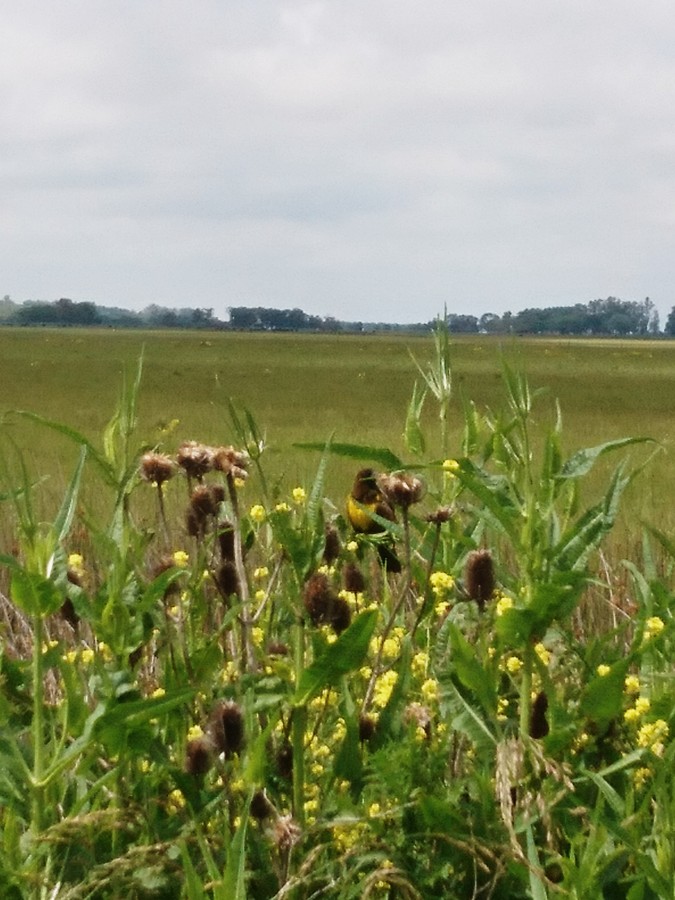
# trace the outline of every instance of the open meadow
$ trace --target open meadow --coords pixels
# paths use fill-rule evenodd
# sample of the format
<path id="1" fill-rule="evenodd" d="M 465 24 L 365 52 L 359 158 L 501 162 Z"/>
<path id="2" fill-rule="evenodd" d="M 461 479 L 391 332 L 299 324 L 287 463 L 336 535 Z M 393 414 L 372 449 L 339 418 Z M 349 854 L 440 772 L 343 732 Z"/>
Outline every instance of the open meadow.
<path id="1" fill-rule="evenodd" d="M 0 897 L 62 900 L 253 900 L 483 898 L 487 900 L 662 900 L 675 897 L 675 657 L 672 402 L 675 374 L 675 342 L 454 338 L 439 324 L 431 338 L 167 332 L 0 329 Z"/>

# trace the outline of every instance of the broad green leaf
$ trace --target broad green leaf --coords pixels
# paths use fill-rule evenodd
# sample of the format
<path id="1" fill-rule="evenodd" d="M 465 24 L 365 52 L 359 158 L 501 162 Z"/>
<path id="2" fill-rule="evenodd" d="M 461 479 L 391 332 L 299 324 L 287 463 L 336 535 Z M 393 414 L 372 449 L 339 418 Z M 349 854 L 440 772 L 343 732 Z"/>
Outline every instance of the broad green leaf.
<path id="1" fill-rule="evenodd" d="M 388 469 L 398 470 L 405 468 L 404 463 L 393 452 L 386 448 L 378 448 L 370 446 L 347 443 L 334 442 L 329 446 L 332 454 L 362 461 L 373 461 Z M 319 451 L 324 451 L 326 446 L 323 442 L 302 442 L 292 445 L 300 449 Z"/>
<path id="2" fill-rule="evenodd" d="M 360 614 L 335 642 L 328 645 L 322 655 L 307 668 L 302 673 L 293 702 L 295 706 L 303 706 L 326 687 L 336 685 L 341 677 L 360 666 L 368 650 L 369 642 L 377 622 L 378 614 L 377 610 L 370 610 Z"/>
<path id="3" fill-rule="evenodd" d="M 21 568 L 14 568 L 12 572 L 10 591 L 11 598 L 17 607 L 29 616 L 47 616 L 57 611 L 65 600 L 64 596 L 54 582 L 36 573 L 29 572 Z"/>
<path id="4" fill-rule="evenodd" d="M 250 806 L 254 791 L 254 787 L 250 787 L 249 791 L 242 810 L 238 827 L 228 849 L 227 862 L 223 877 L 221 896 L 230 900 L 246 900 L 246 883 L 245 879 L 246 845 Z"/>
<path id="5" fill-rule="evenodd" d="M 563 465 L 557 477 L 561 479 L 578 478 L 586 474 L 592 469 L 599 457 L 607 453 L 633 444 L 653 442 L 653 439 L 646 437 L 633 437 L 614 440 L 593 447 L 580 450 L 573 454 Z"/>
<path id="6" fill-rule="evenodd" d="M 546 889 L 539 873 L 542 871 L 534 836 L 532 826 L 528 825 L 526 831 L 527 853 L 529 865 L 529 877 L 530 889 L 532 900 L 547 900 L 548 897 Z"/>
<path id="7" fill-rule="evenodd" d="M 408 451 L 416 455 L 420 455 L 424 453 L 426 448 L 426 443 L 420 422 L 423 408 L 426 397 L 426 390 L 418 391 L 418 385 L 416 381 L 413 386 L 412 395 L 407 410 L 404 434 L 404 440 Z"/>
<path id="8" fill-rule="evenodd" d="M 497 527 L 499 527 L 516 543 L 518 539 L 517 526 L 520 520 L 520 511 L 514 502 L 509 483 L 505 478 L 491 475 L 475 466 L 469 459 L 463 458 L 459 463 L 459 467 L 455 474 L 465 488 L 475 495 L 490 513 Z"/>
<path id="9" fill-rule="evenodd" d="M 456 625 L 450 624 L 448 631 L 451 649 L 451 673 L 455 674 L 462 686 L 472 692 L 480 702 L 485 712 L 492 715 L 496 709 L 497 703 L 497 695 L 494 684 L 487 674 L 485 669 L 478 659 L 473 648 L 464 637 Z"/>
<path id="10" fill-rule="evenodd" d="M 54 528 L 56 539 L 59 543 L 66 538 L 70 529 L 75 512 L 81 478 L 87 454 L 87 448 L 84 444 L 81 448 L 79 460 L 72 478 L 68 487 L 58 514 L 54 522 Z"/>

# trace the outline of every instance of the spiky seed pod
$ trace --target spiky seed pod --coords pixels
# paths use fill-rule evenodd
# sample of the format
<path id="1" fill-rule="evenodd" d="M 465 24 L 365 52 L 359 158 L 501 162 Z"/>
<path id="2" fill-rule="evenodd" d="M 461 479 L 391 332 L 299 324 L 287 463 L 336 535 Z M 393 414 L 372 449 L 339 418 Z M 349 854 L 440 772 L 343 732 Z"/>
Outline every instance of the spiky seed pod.
<path id="1" fill-rule="evenodd" d="M 245 479 L 249 476 L 247 470 L 250 460 L 248 454 L 244 451 L 237 451 L 232 446 L 216 448 L 213 452 L 213 467 L 217 470 L 229 475 L 233 478 Z"/>
<path id="2" fill-rule="evenodd" d="M 423 481 L 417 477 L 405 473 L 399 474 L 382 475 L 378 480 L 378 485 L 391 504 L 400 508 L 405 509 L 418 502 L 423 498 L 425 490 Z"/>
<path id="3" fill-rule="evenodd" d="M 186 529 L 188 534 L 198 540 L 203 539 L 206 533 L 207 519 L 195 513 L 194 509 L 192 507 L 188 507 L 186 514 Z"/>
<path id="4" fill-rule="evenodd" d="M 374 736 L 376 729 L 376 721 L 374 717 L 367 714 L 361 714 L 359 718 L 359 739 L 361 743 L 366 743 Z"/>
<path id="5" fill-rule="evenodd" d="M 70 625 L 73 630 L 77 630 L 80 620 L 80 618 L 76 612 L 73 604 L 71 598 L 66 598 L 60 608 L 60 614 L 65 621 Z"/>
<path id="6" fill-rule="evenodd" d="M 548 708 L 548 699 L 545 691 L 540 691 L 537 695 L 532 706 L 530 724 L 530 737 L 537 739 L 545 737 L 549 732 L 549 726 L 546 715 Z"/>
<path id="7" fill-rule="evenodd" d="M 305 585 L 303 597 L 305 608 L 312 622 L 316 626 L 327 624 L 330 620 L 334 603 L 338 598 L 329 583 L 327 576 L 323 573 L 315 572 L 310 576 Z"/>
<path id="8" fill-rule="evenodd" d="M 276 754 L 276 765 L 279 776 L 285 780 L 291 780 L 293 773 L 293 750 L 292 745 L 288 742 L 284 742 L 278 750 Z"/>
<path id="9" fill-rule="evenodd" d="M 185 472 L 189 478 L 194 478 L 201 482 L 204 475 L 213 469 L 213 452 L 211 448 L 201 443 L 194 441 L 185 441 L 178 449 L 176 456 L 176 460 L 178 464 Z"/>
<path id="10" fill-rule="evenodd" d="M 210 741 L 205 737 L 199 737 L 188 742 L 186 749 L 185 769 L 188 774 L 200 776 L 207 773 L 211 767 L 212 757 L 212 749 Z"/>
<path id="11" fill-rule="evenodd" d="M 339 534 L 334 525 L 327 525 L 325 529 L 325 541 L 323 559 L 326 565 L 332 565 L 339 557 L 341 550 L 341 543 Z"/>
<path id="12" fill-rule="evenodd" d="M 217 512 L 218 508 L 218 504 L 215 499 L 211 487 L 203 484 L 197 486 L 191 494 L 190 503 L 191 508 L 199 515 L 203 517 L 214 516 Z"/>
<path id="13" fill-rule="evenodd" d="M 275 811 L 273 806 L 268 799 L 264 789 L 260 789 L 255 792 L 251 800 L 250 809 L 251 815 L 260 822 L 273 815 Z"/>
<path id="14" fill-rule="evenodd" d="M 413 724 L 417 727 L 422 728 L 428 739 L 431 734 L 431 715 L 427 707 L 421 704 L 413 702 L 406 707 L 403 714 L 403 719 L 406 724 Z"/>
<path id="15" fill-rule="evenodd" d="M 160 486 L 170 479 L 173 475 L 175 471 L 175 465 L 172 459 L 167 455 L 154 452 L 150 452 L 143 455 L 140 462 L 140 474 L 144 481 Z"/>
<path id="16" fill-rule="evenodd" d="M 333 628 L 338 636 L 349 627 L 351 620 L 351 611 L 349 605 L 346 600 L 338 596 L 334 600 L 330 615 L 329 623 Z"/>
<path id="17" fill-rule="evenodd" d="M 454 511 L 451 506 L 441 506 L 436 509 L 425 517 L 428 522 L 439 526 L 448 522 L 451 518 Z"/>
<path id="18" fill-rule="evenodd" d="M 486 602 L 490 600 L 494 592 L 496 584 L 493 559 L 489 550 L 477 550 L 469 554 L 465 570 L 465 589 L 470 599 L 474 600 L 482 612 Z"/>
<path id="19" fill-rule="evenodd" d="M 242 710 L 235 701 L 221 701 L 212 712 L 210 723 L 210 734 L 214 745 L 220 753 L 224 753 L 227 759 L 234 755 L 242 751 L 244 743 L 244 724 Z"/>
<path id="20" fill-rule="evenodd" d="M 232 523 L 228 520 L 223 520 L 219 526 L 218 539 L 220 548 L 221 558 L 228 561 L 235 562 L 235 533 Z"/>
<path id="21" fill-rule="evenodd" d="M 210 486 L 213 503 L 217 507 L 224 501 L 226 496 L 224 487 L 220 484 L 214 484 Z"/>
<path id="22" fill-rule="evenodd" d="M 222 596 L 227 599 L 232 596 L 239 596 L 240 592 L 240 587 L 239 580 L 235 564 L 229 560 L 225 560 L 219 567 L 215 575 L 216 584 Z"/>
<path id="23" fill-rule="evenodd" d="M 287 644 L 279 641 L 273 641 L 268 644 L 267 651 L 270 656 L 288 656 L 289 652 L 289 648 Z"/>
<path id="24" fill-rule="evenodd" d="M 350 562 L 345 565 L 343 572 L 343 584 L 345 589 L 351 593 L 356 594 L 364 592 L 365 588 L 365 579 L 363 573 L 355 562 Z"/>

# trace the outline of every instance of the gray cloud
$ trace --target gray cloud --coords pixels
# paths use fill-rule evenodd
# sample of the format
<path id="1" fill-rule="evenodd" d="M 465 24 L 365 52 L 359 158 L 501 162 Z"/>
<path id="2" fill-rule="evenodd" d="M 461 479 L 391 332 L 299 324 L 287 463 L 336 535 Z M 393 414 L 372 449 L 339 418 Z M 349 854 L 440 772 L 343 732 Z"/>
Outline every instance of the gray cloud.
<path id="1" fill-rule="evenodd" d="M 70 297 L 139 308 L 149 303 L 213 306 L 221 316 L 229 304 L 265 303 L 347 318 L 406 320 L 429 319 L 442 308 L 475 313 L 586 300 L 611 294 L 634 300 L 650 295 L 664 315 L 675 301 L 670 292 L 675 210 L 675 21 L 668 3 L 594 5 L 578 1 L 493 3 L 315 2 L 184 3 L 86 1 L 47 5 L 29 1 L 0 10 L 4 46 L 0 64 L 0 272 L 0 289 L 16 299 Z"/>

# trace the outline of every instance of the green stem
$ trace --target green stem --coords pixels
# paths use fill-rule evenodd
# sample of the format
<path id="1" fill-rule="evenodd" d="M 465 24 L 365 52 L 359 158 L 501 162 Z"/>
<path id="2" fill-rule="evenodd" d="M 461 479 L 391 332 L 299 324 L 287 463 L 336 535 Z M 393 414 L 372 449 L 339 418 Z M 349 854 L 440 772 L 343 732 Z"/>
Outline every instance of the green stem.
<path id="1" fill-rule="evenodd" d="M 292 731 L 291 735 L 293 758 L 293 808 L 295 818 L 300 827 L 304 827 L 305 775 L 304 745 L 307 722 L 307 708 L 305 704 L 294 708 L 292 715 Z M 295 672 L 295 685 L 299 685 L 304 668 L 305 659 L 304 646 L 304 624 L 301 618 L 295 626 L 294 656 Z"/>
<path id="2" fill-rule="evenodd" d="M 33 617 L 33 641 L 32 675 L 33 705 L 32 730 L 33 756 L 32 789 L 32 817 L 31 828 L 34 840 L 38 839 L 43 829 L 44 809 L 44 787 L 42 783 L 45 766 L 44 747 L 44 693 L 42 651 L 43 635 L 44 631 L 42 617 L 38 614 Z"/>

